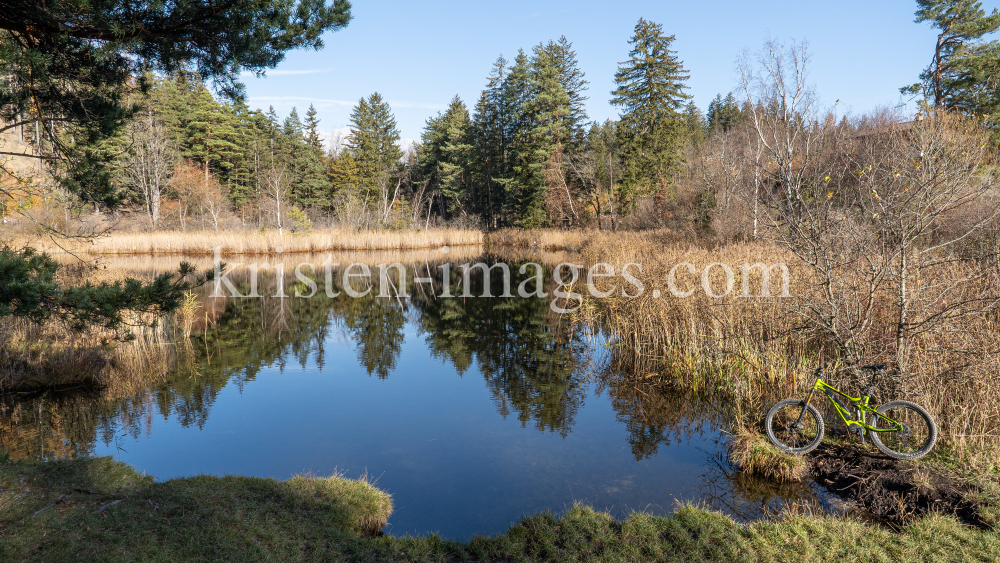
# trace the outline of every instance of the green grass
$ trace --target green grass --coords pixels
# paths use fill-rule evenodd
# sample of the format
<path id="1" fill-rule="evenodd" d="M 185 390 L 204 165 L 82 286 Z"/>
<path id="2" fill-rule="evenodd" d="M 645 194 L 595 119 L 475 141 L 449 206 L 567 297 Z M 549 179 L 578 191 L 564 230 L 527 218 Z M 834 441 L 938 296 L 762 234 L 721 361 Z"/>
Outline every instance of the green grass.
<path id="1" fill-rule="evenodd" d="M 73 461 L 0 463 L 0 561 L 595 561 L 608 562 L 641 561 L 994 561 L 1000 559 L 1000 533 L 979 531 L 942 516 L 924 518 L 896 533 L 852 520 L 796 516 L 782 521 L 741 525 L 718 513 L 683 505 L 670 519 L 637 514 L 622 522 L 579 505 L 560 517 L 545 513 L 524 519 L 500 536 L 475 538 L 465 543 L 448 542 L 437 537 L 401 538 L 369 535 L 391 513 L 391 499 L 366 482 L 338 478 L 297 478 L 287 481 L 255 478 L 199 476 L 157 483 L 106 457 Z"/>

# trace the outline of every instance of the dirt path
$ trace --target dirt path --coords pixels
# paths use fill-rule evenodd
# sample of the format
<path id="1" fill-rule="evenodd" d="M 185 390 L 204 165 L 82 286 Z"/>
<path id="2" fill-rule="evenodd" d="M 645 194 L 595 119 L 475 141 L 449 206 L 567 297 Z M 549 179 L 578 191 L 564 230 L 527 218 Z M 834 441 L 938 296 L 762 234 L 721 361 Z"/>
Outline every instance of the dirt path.
<path id="1" fill-rule="evenodd" d="M 965 523 L 985 528 L 974 500 L 975 486 L 955 476 L 920 463 L 895 460 L 875 450 L 852 444 L 847 445 L 825 443 L 809 455 L 812 474 L 818 483 L 834 494 L 854 501 L 862 508 L 891 525 L 900 525 L 912 517 L 934 512 L 953 514 Z"/>

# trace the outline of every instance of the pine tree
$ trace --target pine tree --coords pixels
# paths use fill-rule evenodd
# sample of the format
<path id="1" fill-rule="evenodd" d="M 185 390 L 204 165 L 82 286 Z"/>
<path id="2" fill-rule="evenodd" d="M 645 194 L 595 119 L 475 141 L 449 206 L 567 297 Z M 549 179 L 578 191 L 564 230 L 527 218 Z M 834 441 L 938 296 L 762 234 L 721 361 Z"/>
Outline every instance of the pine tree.
<path id="1" fill-rule="evenodd" d="M 689 78 L 675 52 L 670 50 L 675 37 L 663 35 L 662 25 L 640 19 L 629 42 L 632 47 L 628 61 L 619 64 L 615 77 L 616 88 L 611 103 L 621 108 L 621 119 L 618 129 L 625 175 L 622 187 L 629 192 L 626 202 L 633 203 L 635 197 L 646 195 L 662 190 L 671 183 L 673 174 L 679 169 L 684 131 L 684 121 L 680 111 L 689 96 L 684 93 L 684 82 Z"/>
<path id="2" fill-rule="evenodd" d="M 934 107 L 953 107 L 965 105 L 975 97 L 968 89 L 975 88 L 984 79 L 994 78 L 993 65 L 983 68 L 979 60 L 998 54 L 1000 48 L 997 41 L 983 42 L 981 37 L 1000 29 L 1000 12 L 996 9 L 987 16 L 979 0 L 917 0 L 916 23 L 929 22 L 940 31 L 931 63 L 920 76 L 921 82 L 902 89 L 903 93 L 924 91 L 926 97 Z M 996 86 L 992 83 L 990 90 L 995 92 Z"/>
<path id="3" fill-rule="evenodd" d="M 920 76 L 920 82 L 900 89 L 902 93 L 923 93 L 926 105 L 935 108 L 943 108 L 983 118 L 996 130 L 1000 120 L 1000 74 L 996 69 L 1000 54 L 1000 40 L 984 41 L 983 36 L 1000 30 L 1000 12 L 995 8 L 988 16 L 978 0 L 918 0 L 915 23 L 930 22 L 939 32 L 931 62 Z"/>

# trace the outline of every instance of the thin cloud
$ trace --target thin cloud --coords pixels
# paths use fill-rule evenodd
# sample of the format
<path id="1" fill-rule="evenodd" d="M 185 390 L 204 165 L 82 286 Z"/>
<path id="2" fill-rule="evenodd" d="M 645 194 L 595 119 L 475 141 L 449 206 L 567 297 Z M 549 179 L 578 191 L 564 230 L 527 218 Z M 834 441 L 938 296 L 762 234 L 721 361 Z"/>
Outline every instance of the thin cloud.
<path id="1" fill-rule="evenodd" d="M 308 102 L 320 105 L 335 105 L 354 106 L 357 102 L 351 101 L 293 96 L 251 96 L 250 99 L 255 102 Z"/>
<path id="2" fill-rule="evenodd" d="M 390 107 L 410 108 L 433 109 L 447 109 L 447 104 L 430 104 L 426 103 L 402 101 L 388 100 Z"/>
<path id="3" fill-rule="evenodd" d="M 281 76 L 304 75 L 325 73 L 330 72 L 331 69 L 307 69 L 303 70 L 265 70 L 266 76 Z M 241 77 L 255 77 L 256 73 L 245 71 L 240 73 Z"/>
<path id="4" fill-rule="evenodd" d="M 357 101 L 351 101 L 331 99 L 294 96 L 253 96 L 249 98 L 256 102 L 306 102 L 318 105 L 337 106 L 353 106 L 357 104 Z M 430 104 L 426 103 L 394 100 L 386 100 L 392 108 L 444 109 L 448 106 L 441 104 Z"/>

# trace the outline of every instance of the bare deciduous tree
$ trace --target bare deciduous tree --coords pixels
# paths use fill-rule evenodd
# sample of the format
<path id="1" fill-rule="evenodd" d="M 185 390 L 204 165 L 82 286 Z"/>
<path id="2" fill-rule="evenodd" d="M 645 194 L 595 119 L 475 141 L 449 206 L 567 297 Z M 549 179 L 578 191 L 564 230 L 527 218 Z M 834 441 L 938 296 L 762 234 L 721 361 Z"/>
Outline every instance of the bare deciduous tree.
<path id="1" fill-rule="evenodd" d="M 154 229 L 159 226 L 161 202 L 176 162 L 176 154 L 168 134 L 160 122 L 152 114 L 148 114 L 128 124 L 128 132 L 131 142 L 125 162 L 124 170 L 128 183 L 141 197 L 144 204 L 144 209 Z"/>
<path id="2" fill-rule="evenodd" d="M 755 58 L 743 52 L 738 61 L 742 89 L 748 103 L 744 105 L 755 138 L 754 179 L 754 193 L 759 195 L 761 176 L 773 177 L 784 198 L 785 212 L 789 220 L 795 220 L 797 206 L 801 203 L 801 188 L 815 172 L 815 161 L 827 139 L 823 139 L 830 131 L 819 118 L 819 102 L 807 79 L 808 45 L 804 42 L 787 46 L 769 38 Z"/>
<path id="3" fill-rule="evenodd" d="M 269 216 L 279 231 L 279 235 L 283 235 L 284 216 L 286 212 L 285 205 L 289 189 L 287 174 L 283 167 L 271 166 L 263 170 L 263 186 L 264 191 L 260 205 L 261 209 Z"/>

